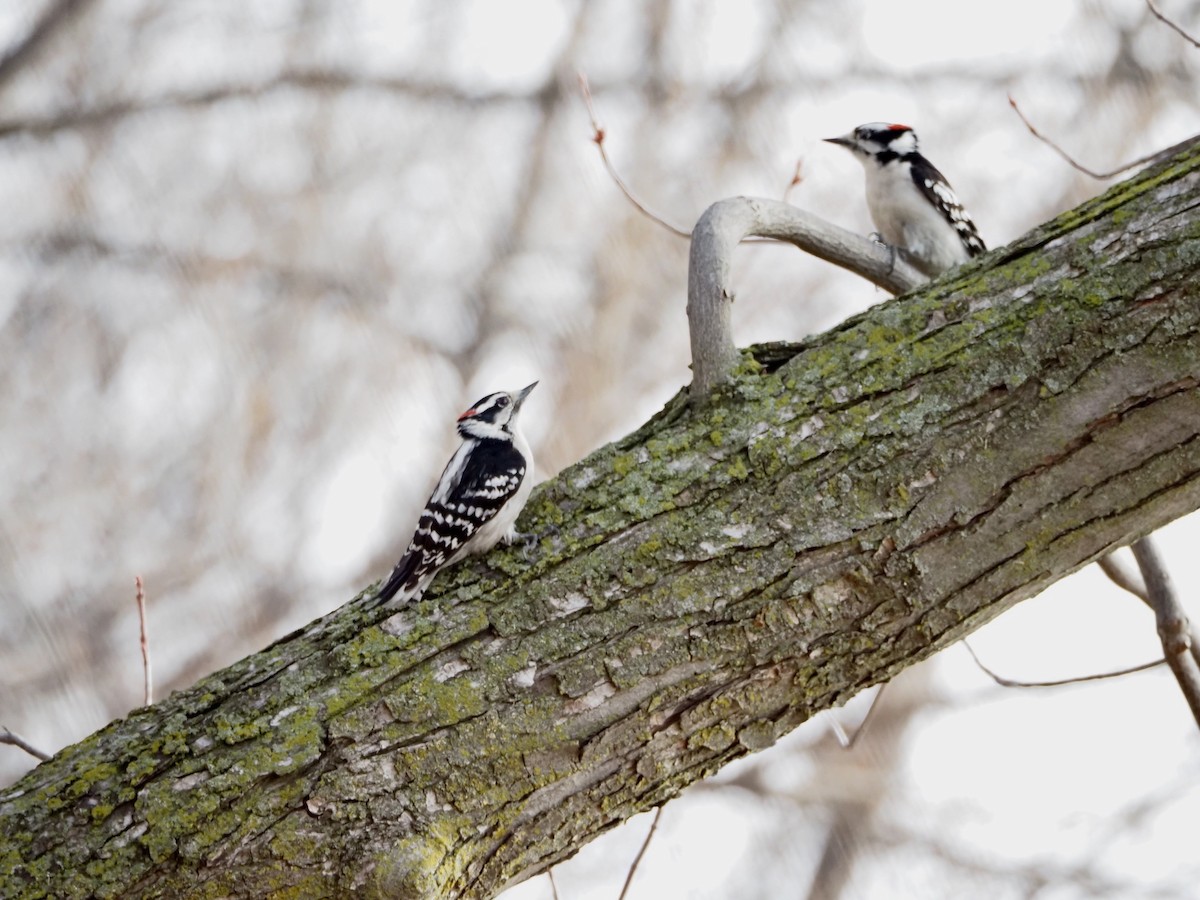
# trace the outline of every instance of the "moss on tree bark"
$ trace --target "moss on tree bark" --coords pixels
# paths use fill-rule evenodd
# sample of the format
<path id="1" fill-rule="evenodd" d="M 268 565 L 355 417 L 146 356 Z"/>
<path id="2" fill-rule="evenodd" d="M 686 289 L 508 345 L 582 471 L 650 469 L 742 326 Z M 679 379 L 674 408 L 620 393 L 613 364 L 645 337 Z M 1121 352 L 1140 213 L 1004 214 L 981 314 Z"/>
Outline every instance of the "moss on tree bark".
<path id="1" fill-rule="evenodd" d="M 679 396 L 638 432 L 589 456 L 534 492 L 522 529 L 551 533 L 529 558 L 503 550 L 440 577 L 427 597 L 391 616 L 355 601 L 256 654 L 61 751 L 0 796 L 0 877 L 6 897 L 485 897 L 558 861 L 613 824 L 665 801 L 731 760 L 766 747 L 807 718 L 924 658 L 1100 555 L 1200 506 L 1200 148 L 1194 147 L 1001 250 L 799 345 L 762 347 L 743 353 L 735 380 L 698 409 Z"/>

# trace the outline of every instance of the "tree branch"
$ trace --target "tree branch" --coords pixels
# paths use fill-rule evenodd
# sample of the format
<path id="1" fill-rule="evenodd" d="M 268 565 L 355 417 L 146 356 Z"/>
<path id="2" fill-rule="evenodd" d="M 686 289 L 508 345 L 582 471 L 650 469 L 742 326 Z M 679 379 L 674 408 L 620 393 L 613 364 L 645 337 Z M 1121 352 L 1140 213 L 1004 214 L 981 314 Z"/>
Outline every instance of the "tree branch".
<path id="1" fill-rule="evenodd" d="M 1151 611 L 1155 611 L 1155 607 L 1139 577 L 1127 571 L 1113 552 L 1098 561 L 1099 567 L 1114 584 L 1138 598 L 1149 607 Z M 1188 632 L 1190 651 L 1193 659 L 1200 666 L 1200 634 L 1193 626 Z"/>
<path id="2" fill-rule="evenodd" d="M 1144 586 L 1137 581 L 1133 575 L 1124 568 L 1114 554 L 1109 554 L 1098 561 L 1098 565 L 1102 571 L 1116 586 L 1140 599 L 1149 606 L 1150 600 Z"/>
<path id="3" fill-rule="evenodd" d="M 729 384 L 698 407 L 681 395 L 635 434 L 598 451 L 535 490 L 520 524 L 525 531 L 554 530 L 525 561 L 519 551 L 499 550 L 444 574 L 422 600 L 393 613 L 356 600 L 248 658 L 65 749 L 0 795 L 0 882 L 22 896 L 55 898 L 252 896 L 484 898 L 545 870 L 620 821 L 659 805 L 732 760 L 766 747 L 807 718 L 957 641 L 1010 606 L 1125 543 L 1200 506 L 1200 147 L 1134 178 L 1011 245 L 898 301 L 883 303 L 800 346 L 742 354 Z"/>
<path id="4" fill-rule="evenodd" d="M 1198 135 L 1193 135 L 1171 146 L 1125 163 L 1107 171 L 1096 171 L 1079 163 L 1059 145 L 1041 133 L 1024 114 L 1013 97 L 1009 94 L 1008 99 L 1010 106 L 1021 120 L 1033 137 L 1045 144 L 1074 169 L 1096 180 L 1107 180 L 1140 166 L 1153 164 L 1177 154 L 1182 150 L 1194 144 Z"/>
<path id="5" fill-rule="evenodd" d="M 855 273 L 896 295 L 925 282 L 925 276 L 894 251 L 778 200 L 741 197 L 716 202 L 707 209 L 692 231 L 688 281 L 688 308 L 693 374 L 692 397 L 696 402 L 705 399 L 714 387 L 730 379 L 738 359 L 732 336 L 731 311 L 734 294 L 729 283 L 732 254 L 737 245 L 747 236 L 761 236 L 790 243 L 809 253 Z"/>
<path id="6" fill-rule="evenodd" d="M 79 12 L 84 8 L 89 0 L 57 0 L 49 4 L 25 37 L 6 52 L 0 59 L 0 87 L 9 80 L 53 35 L 62 26 L 66 24 Z"/>
<path id="7" fill-rule="evenodd" d="M 361 92 L 399 95 L 408 98 L 444 101 L 471 107 L 504 103 L 539 103 L 539 94 L 526 91 L 467 91 L 453 85 L 418 79 L 361 74 L 352 70 L 329 68 L 294 68 L 260 80 L 173 90 L 157 96 L 120 98 L 103 101 L 91 106 L 66 108 L 40 116 L 27 116 L 0 122 L 0 140 L 18 136 L 44 137 L 66 130 L 105 127 L 129 118 L 158 112 L 206 108 L 233 100 L 264 98 L 283 92 L 298 90 L 321 94 Z"/>
<path id="8" fill-rule="evenodd" d="M 139 620 L 140 646 L 143 668 L 143 705 L 149 706 L 153 701 L 152 673 L 146 616 L 144 586 L 140 575 L 135 577 L 135 602 L 137 607 Z"/>
<path id="9" fill-rule="evenodd" d="M 15 746 L 38 759 L 44 761 L 50 758 L 48 754 L 32 745 L 19 735 L 11 731 L 6 727 L 0 726 L 0 744 Z"/>
<path id="10" fill-rule="evenodd" d="M 607 133 L 598 120 L 588 80 L 584 73 L 578 72 L 577 77 L 581 92 L 593 131 L 592 141 L 596 145 L 607 174 L 630 203 L 643 215 L 656 224 L 675 235 L 686 239 L 691 237 L 690 233 L 670 223 L 644 205 L 626 184 L 609 157 L 605 145 Z"/>
<path id="11" fill-rule="evenodd" d="M 631 865 L 619 896 L 618 900 L 625 900 L 637 870 L 657 830 L 664 807 L 660 805 L 656 810 L 650 827 L 636 856 Z"/>
<path id="12" fill-rule="evenodd" d="M 1165 24 L 1173 30 L 1185 40 L 1195 47 L 1200 48 L 1200 42 L 1183 29 L 1175 22 L 1160 11 L 1152 0 L 1146 0 L 1146 4 L 1151 12 L 1157 19 Z"/>
<path id="13" fill-rule="evenodd" d="M 964 640 L 962 644 L 978 668 L 994 682 L 1001 687 L 1016 688 L 1043 688 L 1064 686 L 1094 681 L 1117 678 L 1149 670 L 1164 664 L 1167 660 L 1161 659 L 1118 670 L 1046 681 L 1024 681 L 1009 679 L 998 674 L 983 663 L 968 642 Z"/>
<path id="14" fill-rule="evenodd" d="M 1200 726 L 1200 667 L 1191 654 L 1190 628 L 1186 614 L 1174 591 L 1168 574 L 1150 538 L 1146 537 L 1134 543 L 1131 548 L 1140 569 L 1150 602 L 1155 613 L 1158 631 L 1164 650 L 1165 659 L 1176 678 L 1196 721 Z"/>

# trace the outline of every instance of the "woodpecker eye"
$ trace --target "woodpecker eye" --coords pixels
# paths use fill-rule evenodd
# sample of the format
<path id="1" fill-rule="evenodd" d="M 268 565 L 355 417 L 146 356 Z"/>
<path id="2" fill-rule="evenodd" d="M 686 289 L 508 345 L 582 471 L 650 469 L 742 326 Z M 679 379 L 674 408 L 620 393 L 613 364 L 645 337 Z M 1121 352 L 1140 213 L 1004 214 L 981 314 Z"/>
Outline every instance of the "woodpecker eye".
<path id="1" fill-rule="evenodd" d="M 506 396 L 501 396 L 497 401 L 497 406 L 501 408 L 508 406 L 510 402 L 509 398 Z"/>

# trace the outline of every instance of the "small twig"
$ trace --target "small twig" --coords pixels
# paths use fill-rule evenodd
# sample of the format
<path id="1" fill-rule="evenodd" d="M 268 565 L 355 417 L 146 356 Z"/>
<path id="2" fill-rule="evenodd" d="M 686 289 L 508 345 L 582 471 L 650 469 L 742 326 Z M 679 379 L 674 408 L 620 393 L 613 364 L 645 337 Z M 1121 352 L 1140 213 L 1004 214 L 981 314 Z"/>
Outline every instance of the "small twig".
<path id="1" fill-rule="evenodd" d="M 691 237 L 691 233 L 672 224 L 650 210 L 638 200 L 623 180 L 608 156 L 604 143 L 606 135 L 605 129 L 600 125 L 596 114 L 590 89 L 586 75 L 580 71 L 577 76 L 593 130 L 592 140 L 596 144 L 605 167 L 610 177 L 633 206 L 652 221 L 680 237 L 687 239 Z"/>
<path id="2" fill-rule="evenodd" d="M 1047 688 L 1120 677 L 1154 668 L 1164 664 L 1167 660 L 1161 659 L 1120 670 L 1051 681 L 1029 682 L 1012 680 L 999 675 L 984 665 L 968 642 L 964 639 L 961 643 L 970 655 L 977 666 L 982 671 L 997 684 L 1003 687 L 1018 688 Z"/>
<path id="3" fill-rule="evenodd" d="M 1096 179 L 1106 179 L 1124 171 L 1127 166 L 1109 173 L 1098 173 L 1082 165 L 1076 161 L 1064 150 L 1054 142 L 1040 133 L 1024 114 L 1019 107 L 1015 99 L 1010 94 L 1007 101 L 1033 136 L 1044 143 L 1054 151 L 1073 168 Z"/>
<path id="4" fill-rule="evenodd" d="M 1118 560 L 1114 551 L 1099 560 L 1098 564 L 1102 571 L 1119 587 L 1140 599 L 1154 612 L 1155 607 L 1139 577 L 1127 570 Z M 1188 632 L 1191 654 L 1196 663 L 1200 666 L 1200 635 L 1195 628 L 1190 628 Z"/>
<path id="5" fill-rule="evenodd" d="M 1147 6 L 1155 17 L 1172 29 L 1183 38 L 1194 46 L 1200 49 L 1200 42 L 1185 31 L 1176 23 L 1160 11 L 1152 0 L 1146 0 Z"/>
<path id="6" fill-rule="evenodd" d="M 797 159 L 792 177 L 784 191 L 781 199 L 785 202 L 789 202 L 789 197 L 794 188 L 798 186 L 803 182 L 804 178 L 802 170 L 804 159 L 801 157 Z"/>
<path id="7" fill-rule="evenodd" d="M 6 744 L 18 747 L 38 759 L 44 761 L 50 758 L 49 754 L 42 751 L 30 744 L 25 740 L 5 727 L 0 726 L 0 744 Z"/>
<path id="8" fill-rule="evenodd" d="M 660 805 L 656 810 L 653 821 L 640 849 L 631 866 L 620 894 L 618 900 L 625 900 L 626 896 L 638 867 L 657 829 L 664 807 Z"/>
<path id="9" fill-rule="evenodd" d="M 826 710 L 831 730 L 837 742 L 842 749 L 849 749 L 852 745 L 853 739 L 848 736 L 844 728 L 832 710 Z"/>
<path id="10" fill-rule="evenodd" d="M 1139 598 L 1144 602 L 1149 603 L 1149 598 L 1144 586 L 1134 580 L 1134 576 L 1122 566 L 1116 558 L 1115 553 L 1110 553 L 1099 560 L 1097 564 L 1104 573 L 1115 585 Z"/>
<path id="11" fill-rule="evenodd" d="M 599 123 L 588 81 L 585 73 L 579 72 L 577 77 L 593 131 L 592 140 L 596 145 L 607 173 L 621 192 L 634 207 L 647 218 L 679 237 L 690 239 L 694 234 L 669 222 L 653 211 L 640 201 L 626 183 L 607 154 L 605 143 L 607 135 L 606 129 Z M 782 198 L 785 203 L 793 188 L 803 182 L 802 166 L 804 158 L 799 158 L 796 164 L 792 178 L 785 190 Z M 777 240 L 767 237 L 749 236 L 747 242 L 778 243 Z"/>
<path id="12" fill-rule="evenodd" d="M 1024 114 L 1013 97 L 1009 94 L 1008 99 L 1011 106 L 1033 136 L 1048 146 L 1070 165 L 1078 171 L 1098 180 L 1110 179 L 1133 168 L 1166 158 L 1195 142 L 1195 136 L 1186 139 L 1174 145 L 1139 158 L 1107 172 L 1097 172 L 1084 166 L 1073 159 L 1069 154 L 1053 141 L 1040 133 Z"/>
<path id="13" fill-rule="evenodd" d="M 1131 548 L 1138 565 L 1156 616 L 1157 628 L 1167 661 L 1196 720 L 1200 726 L 1200 667 L 1190 652 L 1191 648 L 1190 628 L 1186 614 L 1174 591 L 1168 574 L 1150 538 L 1146 537 L 1134 543 Z"/>
<path id="14" fill-rule="evenodd" d="M 559 895 L 552 869 L 547 869 L 546 874 L 550 883 L 553 900 L 559 900 Z"/>
<path id="15" fill-rule="evenodd" d="M 145 597 L 141 575 L 135 577 L 136 594 L 135 598 L 138 609 L 140 628 L 140 644 L 143 664 L 144 678 L 144 706 L 152 705 L 152 677 L 145 606 Z"/>
<path id="16" fill-rule="evenodd" d="M 838 743 L 843 750 L 851 750 L 857 742 L 865 733 L 869 724 L 873 717 L 885 690 L 887 682 L 879 683 L 877 691 L 872 699 L 865 715 L 852 735 L 848 735 L 840 723 L 830 710 L 831 729 Z"/>

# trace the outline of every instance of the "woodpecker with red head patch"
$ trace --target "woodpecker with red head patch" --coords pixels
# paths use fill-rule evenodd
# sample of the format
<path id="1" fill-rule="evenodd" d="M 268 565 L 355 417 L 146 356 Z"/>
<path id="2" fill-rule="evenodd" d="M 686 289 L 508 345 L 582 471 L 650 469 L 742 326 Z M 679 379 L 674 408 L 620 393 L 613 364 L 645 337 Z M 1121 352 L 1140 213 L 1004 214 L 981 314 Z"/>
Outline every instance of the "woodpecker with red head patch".
<path id="1" fill-rule="evenodd" d="M 440 570 L 470 555 L 484 553 L 502 539 L 509 544 L 518 537 L 514 524 L 531 491 L 534 465 L 531 449 L 518 426 L 518 412 L 536 383 L 517 391 L 491 393 L 478 401 L 458 417 L 457 430 L 464 440 L 448 463 L 421 516 L 407 551 L 377 594 L 377 601 L 403 603 L 420 595 Z"/>
<path id="2" fill-rule="evenodd" d="M 877 122 L 859 126 L 847 135 L 824 140 L 849 149 L 865 168 L 867 203 L 875 226 L 886 243 L 905 252 L 917 268 L 930 278 L 987 250 L 974 223 L 947 180 L 936 167 L 918 151 L 918 137 L 910 126 Z"/>

